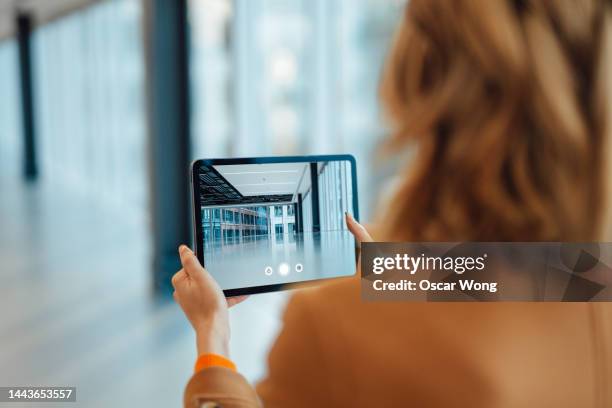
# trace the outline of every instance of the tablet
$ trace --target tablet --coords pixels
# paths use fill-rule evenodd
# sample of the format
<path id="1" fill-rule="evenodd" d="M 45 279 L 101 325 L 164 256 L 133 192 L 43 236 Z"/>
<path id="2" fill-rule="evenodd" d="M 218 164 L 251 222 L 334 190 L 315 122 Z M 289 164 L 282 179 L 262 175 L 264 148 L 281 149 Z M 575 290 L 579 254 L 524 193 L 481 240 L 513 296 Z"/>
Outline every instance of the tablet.
<path id="1" fill-rule="evenodd" d="M 226 296 L 233 296 L 281 290 L 297 283 L 349 276 L 356 273 L 356 242 L 345 223 L 345 212 L 349 213 L 359 220 L 355 158 L 350 155 L 326 155 L 320 156 L 267 157 L 195 160 L 192 165 L 191 172 L 195 249 L 197 257 L 219 284 Z"/>

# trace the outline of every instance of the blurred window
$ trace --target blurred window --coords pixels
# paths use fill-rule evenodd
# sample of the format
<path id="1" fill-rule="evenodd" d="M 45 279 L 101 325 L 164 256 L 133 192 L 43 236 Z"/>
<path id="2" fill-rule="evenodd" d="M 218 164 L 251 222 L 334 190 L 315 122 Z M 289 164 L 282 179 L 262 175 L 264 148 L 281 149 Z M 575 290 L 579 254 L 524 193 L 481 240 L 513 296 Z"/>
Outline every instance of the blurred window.
<path id="1" fill-rule="evenodd" d="M 192 40 L 192 63 L 193 117 L 194 157 L 243 156 L 289 154 L 352 153 L 357 159 L 363 214 L 367 217 L 372 204 L 367 198 L 377 196 L 383 171 L 372 164 L 372 154 L 385 130 L 380 121 L 377 93 L 381 67 L 406 0 L 189 0 Z"/>
<path id="2" fill-rule="evenodd" d="M 46 181 L 67 186 L 107 205 L 111 204 L 125 212 L 141 215 L 146 213 L 146 197 L 144 79 L 142 40 L 140 31 L 141 5 L 140 0 L 107 0 L 82 9 L 37 28 L 34 32 L 35 81 L 38 137 L 42 174 Z"/>
<path id="3" fill-rule="evenodd" d="M 19 83 L 20 79 L 18 71 L 18 51 L 15 39 L 7 39 L 0 42 L 0 88 L 1 92 L 0 101 L 0 171 L 4 174 L 14 175 L 18 173 L 20 169 L 22 149 L 21 148 L 21 104 Z"/>

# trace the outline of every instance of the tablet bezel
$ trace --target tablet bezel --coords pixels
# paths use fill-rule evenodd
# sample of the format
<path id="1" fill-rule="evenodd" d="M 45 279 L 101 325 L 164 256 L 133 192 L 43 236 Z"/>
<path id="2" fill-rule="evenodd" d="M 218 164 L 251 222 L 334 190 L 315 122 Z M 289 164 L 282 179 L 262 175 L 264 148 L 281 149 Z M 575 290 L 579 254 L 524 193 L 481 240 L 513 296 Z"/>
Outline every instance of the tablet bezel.
<path id="1" fill-rule="evenodd" d="M 341 154 L 339 155 L 284 156 L 268 157 L 230 158 L 200 159 L 193 161 L 190 168 L 190 178 L 191 184 L 193 233 L 195 253 L 201 264 L 205 267 L 205 261 L 203 255 L 203 233 L 201 227 L 201 213 L 200 196 L 198 192 L 199 185 L 195 177 L 197 173 L 196 168 L 202 164 L 207 165 L 265 164 L 274 163 L 304 163 L 338 161 L 350 161 L 352 184 L 353 217 L 359 221 L 356 160 L 351 154 Z M 335 277 L 296 282 L 230 289 L 223 290 L 225 296 L 228 297 L 278 291 L 306 283 L 315 283 L 327 280 L 353 276 L 354 274 Z M 358 250 L 358 244 L 355 240 L 355 273 L 356 273 Z"/>

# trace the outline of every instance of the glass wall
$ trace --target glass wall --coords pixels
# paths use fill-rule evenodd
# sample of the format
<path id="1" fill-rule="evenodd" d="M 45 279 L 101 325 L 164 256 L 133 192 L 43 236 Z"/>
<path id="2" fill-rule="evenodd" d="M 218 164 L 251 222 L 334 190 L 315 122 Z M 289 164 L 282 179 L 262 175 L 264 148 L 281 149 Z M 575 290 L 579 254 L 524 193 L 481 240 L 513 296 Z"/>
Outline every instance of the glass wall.
<path id="1" fill-rule="evenodd" d="M 18 57 L 17 43 L 14 39 L 0 41 L 0 88 L 1 92 L 0 101 L 0 174 L 17 175 L 20 169 L 22 149 L 21 148 L 21 102 L 19 90 Z"/>
<path id="2" fill-rule="evenodd" d="M 353 198 L 351 186 L 352 185 L 350 163 L 346 161 L 334 161 L 323 164 L 319 171 L 319 201 L 321 230 L 328 231 L 347 230 L 343 215 L 347 212 L 352 213 L 352 202 Z"/>
<path id="3" fill-rule="evenodd" d="M 190 17 L 192 37 L 193 131 L 195 157 L 238 156 L 287 154 L 351 153 L 357 157 L 362 212 L 367 218 L 373 200 L 367 198 L 376 196 L 380 182 L 377 167 L 371 162 L 372 153 L 384 132 L 378 109 L 377 90 L 381 67 L 405 1 L 396 0 L 190 0 Z"/>
<path id="4" fill-rule="evenodd" d="M 109 0 L 88 7 L 40 27 L 34 33 L 35 83 L 41 174 L 45 181 L 60 184 L 109 205 L 141 213 L 145 206 L 146 179 L 145 164 L 145 134 L 144 73 L 141 30 L 141 2 L 137 0 Z"/>

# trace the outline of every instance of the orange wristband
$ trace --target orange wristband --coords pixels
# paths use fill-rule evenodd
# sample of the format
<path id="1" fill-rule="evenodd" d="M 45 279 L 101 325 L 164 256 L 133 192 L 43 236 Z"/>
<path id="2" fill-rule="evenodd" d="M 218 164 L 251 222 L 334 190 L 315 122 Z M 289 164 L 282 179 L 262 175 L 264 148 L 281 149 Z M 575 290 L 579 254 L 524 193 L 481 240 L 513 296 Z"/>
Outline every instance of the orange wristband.
<path id="1" fill-rule="evenodd" d="M 196 373 L 206 368 L 216 366 L 228 368 L 236 372 L 236 365 L 230 360 L 220 355 L 211 353 L 207 353 L 199 356 L 195 364 L 194 371 Z"/>

